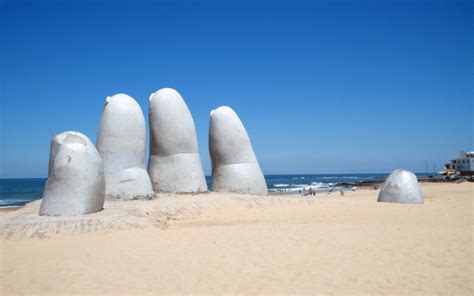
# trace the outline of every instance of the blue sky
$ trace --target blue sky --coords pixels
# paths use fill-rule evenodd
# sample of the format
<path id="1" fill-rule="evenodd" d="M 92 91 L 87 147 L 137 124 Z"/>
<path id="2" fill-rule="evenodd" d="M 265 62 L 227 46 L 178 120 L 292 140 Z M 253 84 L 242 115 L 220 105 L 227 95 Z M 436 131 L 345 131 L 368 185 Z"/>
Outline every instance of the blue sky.
<path id="1" fill-rule="evenodd" d="M 248 131 L 264 173 L 350 173 L 387 172 L 400 167 L 424 173 L 427 160 L 431 171 L 434 161 L 438 168 L 461 150 L 473 150 L 473 6 L 471 1 L 304 1 L 229 1 L 127 2 L 48 2 L 0 1 L 0 105 L 0 177 L 46 177 L 51 135 L 68 130 L 78 130 L 95 141 L 105 97 L 118 93 L 126 93 L 138 100 L 147 118 L 149 94 L 163 87 L 172 87 L 180 92 L 188 104 L 196 124 L 201 155 L 206 173 L 210 172 L 208 145 L 209 111 L 219 106 L 228 104 L 239 114 Z"/>

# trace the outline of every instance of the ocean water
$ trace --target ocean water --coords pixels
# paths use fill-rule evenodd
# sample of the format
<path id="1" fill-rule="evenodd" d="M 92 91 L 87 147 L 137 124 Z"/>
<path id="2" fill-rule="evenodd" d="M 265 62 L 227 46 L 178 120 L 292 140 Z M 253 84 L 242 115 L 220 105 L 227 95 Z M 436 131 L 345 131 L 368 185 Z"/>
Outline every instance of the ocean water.
<path id="1" fill-rule="evenodd" d="M 0 207 L 4 207 L 19 206 L 26 204 L 28 202 L 36 200 L 41 198 L 42 196 L 46 180 L 46 178 L 31 178 L 27 179 L 0 179 Z"/>
<path id="2" fill-rule="evenodd" d="M 383 182 L 388 175 L 389 174 L 303 174 L 301 175 L 269 175 L 265 176 L 269 193 L 270 192 L 289 192 L 298 193 L 302 191 L 311 189 L 317 191 L 321 191 L 338 190 L 348 188 L 357 187 L 360 182 Z"/>
<path id="3" fill-rule="evenodd" d="M 357 187 L 360 182 L 380 182 L 384 181 L 388 174 L 302 174 L 300 175 L 266 175 L 265 177 L 269 192 L 285 192 L 298 194 L 301 191 L 311 189 L 317 191 L 339 190 Z M 0 207 L 20 206 L 30 202 L 41 198 L 43 193 L 44 187 L 46 182 L 46 178 L 37 178 L 33 179 L 0 179 Z M 211 177 L 207 176 L 206 179 L 209 188 L 211 188 Z M 419 176 L 423 176 L 427 174 L 416 174 Z"/>

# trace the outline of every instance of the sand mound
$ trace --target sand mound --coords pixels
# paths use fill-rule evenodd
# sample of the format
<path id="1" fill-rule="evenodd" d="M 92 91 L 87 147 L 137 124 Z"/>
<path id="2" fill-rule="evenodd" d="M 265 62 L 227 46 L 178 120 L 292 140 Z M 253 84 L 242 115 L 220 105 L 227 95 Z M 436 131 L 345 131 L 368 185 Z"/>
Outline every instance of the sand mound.
<path id="1" fill-rule="evenodd" d="M 277 204 L 296 204 L 309 201 L 297 197 L 279 196 L 267 197 L 225 193 L 208 193 L 204 194 L 166 194 L 155 195 L 152 199 L 142 200 L 108 200 L 101 212 L 84 215 L 66 217 L 42 216 L 37 215 L 41 201 L 35 201 L 16 211 L 5 213 L 0 217 L 0 236 L 7 238 L 45 238 L 57 233 L 68 233 L 75 234 L 118 229 L 141 229 L 152 227 L 167 228 L 170 223 L 178 221 L 186 223 L 186 219 L 196 218 L 202 215 L 215 224 L 219 224 L 224 221 L 214 218 L 227 209 L 231 209 L 235 219 L 234 223 L 241 223 L 244 215 L 252 215 L 252 211 L 248 212 L 249 209 L 261 210 Z M 225 224 L 232 224 L 233 220 L 231 216 L 226 216 Z"/>

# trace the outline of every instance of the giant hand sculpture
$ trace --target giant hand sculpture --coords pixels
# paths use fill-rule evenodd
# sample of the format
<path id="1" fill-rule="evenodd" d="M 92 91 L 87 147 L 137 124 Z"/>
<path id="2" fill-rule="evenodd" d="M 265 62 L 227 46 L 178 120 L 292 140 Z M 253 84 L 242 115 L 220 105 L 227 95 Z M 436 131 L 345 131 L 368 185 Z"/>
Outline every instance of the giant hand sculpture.
<path id="1" fill-rule="evenodd" d="M 51 144 L 49 164 L 48 176 L 39 213 L 40 215 L 57 216 L 65 216 L 85 214 L 101 211 L 103 208 L 105 196 L 105 182 L 103 170 L 103 164 L 100 155 L 90 140 L 84 135 L 80 133 L 71 131 L 62 133 L 53 137 Z"/>
<path id="2" fill-rule="evenodd" d="M 247 133 L 242 123 L 236 113 L 229 107 L 224 106 L 211 111 L 211 116 L 209 134 L 209 146 L 212 163 L 212 190 L 263 195 L 267 195 L 267 189 L 265 180 L 253 150 Z"/>
<path id="3" fill-rule="evenodd" d="M 97 139 L 97 148 L 102 157 L 104 164 L 106 183 L 106 198 L 130 199 L 143 197 L 153 194 L 150 178 L 145 168 L 146 154 L 146 129 L 144 117 L 141 109 L 137 102 L 131 97 L 125 94 L 118 94 L 107 98 L 104 109 Z"/>
<path id="4" fill-rule="evenodd" d="M 424 202 L 423 197 L 418 184 L 417 177 L 412 173 L 406 170 L 401 169 L 397 169 L 390 174 L 385 181 L 381 188 L 378 198 L 378 202 L 406 203 L 413 204 L 423 204 Z"/>
<path id="5" fill-rule="evenodd" d="M 207 191 L 207 186 L 199 154 L 195 128 L 193 119 L 184 101 L 178 92 L 170 88 L 164 88 L 150 95 L 149 121 L 150 125 L 150 153 L 148 170 L 155 192 L 161 192 L 186 193 Z"/>

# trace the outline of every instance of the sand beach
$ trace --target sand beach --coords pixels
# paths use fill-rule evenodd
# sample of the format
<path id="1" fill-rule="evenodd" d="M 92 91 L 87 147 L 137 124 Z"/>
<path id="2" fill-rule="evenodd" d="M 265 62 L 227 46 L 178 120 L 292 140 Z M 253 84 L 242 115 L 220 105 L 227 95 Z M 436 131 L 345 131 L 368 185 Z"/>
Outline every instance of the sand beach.
<path id="1" fill-rule="evenodd" d="M 421 188 L 425 198 L 424 206 L 376 202 L 378 191 L 368 189 L 349 192 L 342 196 L 335 192 L 306 197 L 283 195 L 263 197 L 247 195 L 215 193 L 188 195 L 157 195 L 152 200 L 113 201 L 107 202 L 104 211 L 90 215 L 71 217 L 41 217 L 37 215 L 40 200 L 19 209 L 2 211 L 0 215 L 1 252 L 0 283 L 1 295 L 30 294 L 209 294 L 234 294 L 417 295 L 471 295 L 474 291 L 473 256 L 473 199 L 474 185 L 470 183 L 423 183 Z"/>

